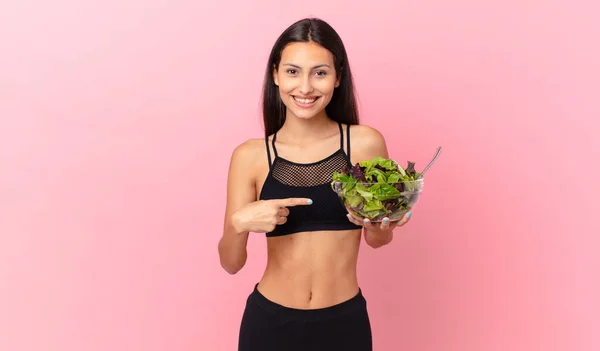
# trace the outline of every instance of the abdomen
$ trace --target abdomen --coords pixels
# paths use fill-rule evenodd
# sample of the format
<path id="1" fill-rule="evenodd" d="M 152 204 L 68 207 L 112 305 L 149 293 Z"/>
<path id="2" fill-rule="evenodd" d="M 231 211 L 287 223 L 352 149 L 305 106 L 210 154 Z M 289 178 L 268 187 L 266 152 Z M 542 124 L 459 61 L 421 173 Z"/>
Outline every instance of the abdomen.
<path id="1" fill-rule="evenodd" d="M 356 274 L 356 268 L 361 230 L 343 230 L 339 231 L 324 231 L 306 232 L 277 237 L 267 238 L 268 258 L 267 266 L 258 288 L 261 293 L 271 300 L 287 307 L 306 309 L 311 309 L 331 306 L 349 299 L 358 294 L 358 284 Z"/>

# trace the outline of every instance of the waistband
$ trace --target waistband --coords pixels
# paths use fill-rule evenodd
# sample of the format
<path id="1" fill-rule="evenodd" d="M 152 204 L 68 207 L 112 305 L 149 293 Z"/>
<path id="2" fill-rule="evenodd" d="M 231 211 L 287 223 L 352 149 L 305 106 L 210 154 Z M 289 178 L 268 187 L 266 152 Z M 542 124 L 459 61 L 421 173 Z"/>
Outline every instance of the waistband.
<path id="1" fill-rule="evenodd" d="M 326 307 L 313 309 L 301 309 L 284 306 L 266 298 L 266 297 L 257 290 L 258 282 L 248 298 L 248 303 L 254 304 L 273 313 L 284 313 L 288 316 L 294 318 L 313 319 L 333 317 L 346 314 L 364 311 L 366 310 L 366 300 L 364 297 L 360 288 L 357 294 L 350 299 L 334 305 Z"/>

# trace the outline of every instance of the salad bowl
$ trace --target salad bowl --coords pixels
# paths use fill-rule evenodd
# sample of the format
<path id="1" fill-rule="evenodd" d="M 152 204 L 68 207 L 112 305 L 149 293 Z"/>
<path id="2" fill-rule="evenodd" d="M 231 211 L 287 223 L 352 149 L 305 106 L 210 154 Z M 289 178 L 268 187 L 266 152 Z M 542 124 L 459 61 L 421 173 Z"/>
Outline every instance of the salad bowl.
<path id="1" fill-rule="evenodd" d="M 363 161 L 350 168 L 346 167 L 333 175 L 331 186 L 348 212 L 359 220 L 369 219 L 373 223 L 378 223 L 387 217 L 391 222 L 400 220 L 408 212 L 412 210 L 417 203 L 424 188 L 424 179 L 414 168 L 414 163 L 409 161 L 406 168 L 401 167 L 395 160 L 379 158 Z"/>

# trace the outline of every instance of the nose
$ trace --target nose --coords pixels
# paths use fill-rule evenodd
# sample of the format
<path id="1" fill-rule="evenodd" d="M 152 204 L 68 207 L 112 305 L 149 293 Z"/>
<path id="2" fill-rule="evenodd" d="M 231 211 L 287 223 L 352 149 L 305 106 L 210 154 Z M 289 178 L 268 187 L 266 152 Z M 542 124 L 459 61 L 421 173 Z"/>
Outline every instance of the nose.
<path id="1" fill-rule="evenodd" d="M 305 76 L 306 77 L 303 77 L 300 83 L 299 90 L 301 94 L 306 95 L 310 94 L 313 91 L 312 82 L 310 78 Z"/>

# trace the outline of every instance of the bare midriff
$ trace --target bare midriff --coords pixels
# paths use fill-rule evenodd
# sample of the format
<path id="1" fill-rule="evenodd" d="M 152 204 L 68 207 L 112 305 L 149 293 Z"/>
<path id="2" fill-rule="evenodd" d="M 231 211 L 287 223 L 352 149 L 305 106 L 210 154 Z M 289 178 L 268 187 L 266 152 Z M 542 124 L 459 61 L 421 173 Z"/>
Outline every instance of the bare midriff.
<path id="1" fill-rule="evenodd" d="M 355 296 L 359 290 L 356 271 L 358 254 L 361 237 L 361 230 L 344 230 L 340 231 L 325 231 L 305 232 L 276 237 L 268 237 L 267 242 L 268 257 L 266 269 L 257 289 L 268 299 L 283 306 L 299 309 L 315 309 L 329 307 L 348 300 Z"/>

